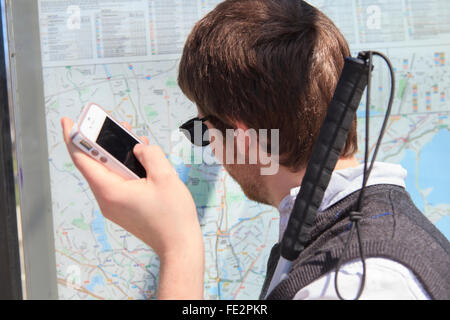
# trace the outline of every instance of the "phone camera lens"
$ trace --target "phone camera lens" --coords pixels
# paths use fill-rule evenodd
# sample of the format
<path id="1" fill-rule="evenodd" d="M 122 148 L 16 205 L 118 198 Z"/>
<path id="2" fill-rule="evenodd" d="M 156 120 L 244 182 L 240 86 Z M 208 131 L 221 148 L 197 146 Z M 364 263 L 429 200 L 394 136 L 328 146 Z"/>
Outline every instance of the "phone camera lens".
<path id="1" fill-rule="evenodd" d="M 98 156 L 99 154 L 100 153 L 96 150 L 92 150 L 91 154 L 94 156 Z"/>
<path id="2" fill-rule="evenodd" d="M 107 162 L 107 158 L 103 157 L 101 157 L 100 160 L 101 162 L 106 163 Z"/>

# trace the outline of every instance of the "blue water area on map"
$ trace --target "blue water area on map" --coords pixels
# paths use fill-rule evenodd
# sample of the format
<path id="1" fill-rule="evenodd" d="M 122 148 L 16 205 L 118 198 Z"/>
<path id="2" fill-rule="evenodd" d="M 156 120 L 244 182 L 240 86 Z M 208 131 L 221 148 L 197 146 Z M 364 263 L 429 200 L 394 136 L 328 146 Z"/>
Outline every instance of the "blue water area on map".
<path id="1" fill-rule="evenodd" d="M 448 216 L 445 216 L 436 223 L 435 225 L 444 235 L 447 239 L 450 239 L 450 216 L 446 215 Z"/>
<path id="2" fill-rule="evenodd" d="M 450 164 L 450 131 L 445 129 L 438 131 L 438 132 L 429 143 L 428 143 L 422 148 L 419 165 L 419 185 L 421 189 L 434 188 L 427 197 L 428 203 L 433 206 L 450 202 L 448 187 L 450 180 L 450 172 L 449 168 Z"/>
<path id="3" fill-rule="evenodd" d="M 364 118 L 366 117 L 366 113 L 365 106 L 362 107 L 360 106 L 357 111 L 357 118 Z M 378 111 L 370 110 L 369 113 L 370 117 L 371 116 L 381 115 L 382 113 Z"/>
<path id="4" fill-rule="evenodd" d="M 417 156 L 415 152 L 411 150 L 406 150 L 405 155 L 401 163 L 402 167 L 407 170 L 407 176 L 405 180 L 407 190 L 411 196 L 412 199 L 416 206 L 423 212 L 424 210 L 424 202 L 416 186 L 416 178 L 415 174 L 416 168 L 416 158 Z"/>
<path id="5" fill-rule="evenodd" d="M 94 291 L 94 290 L 97 285 L 101 286 L 105 286 L 105 284 L 102 276 L 97 275 L 93 277 L 90 282 L 85 288 L 89 291 Z"/>
<path id="6" fill-rule="evenodd" d="M 174 167 L 179 176 L 180 179 L 186 184 L 188 180 L 189 176 L 189 173 L 191 169 L 191 166 L 187 166 L 183 163 L 180 163 Z"/>
<path id="7" fill-rule="evenodd" d="M 102 248 L 101 250 L 102 252 L 111 251 L 111 246 L 108 240 L 108 238 L 106 234 L 105 222 L 105 218 L 103 216 L 100 211 L 96 210 L 95 212 L 94 210 L 94 216 L 95 218 L 92 223 L 92 229 L 96 236 L 96 239 L 100 244 Z"/>
<path id="8" fill-rule="evenodd" d="M 408 172 L 406 180 L 406 187 L 417 207 L 423 212 L 424 210 L 424 201 L 418 190 L 432 189 L 426 198 L 428 205 L 435 206 L 441 204 L 450 204 L 450 199 L 448 189 L 448 184 L 450 180 L 450 170 L 447 169 L 450 164 L 450 131 L 446 129 L 441 129 L 433 138 L 433 139 L 422 148 L 418 164 L 416 162 L 417 154 L 411 150 L 406 150 L 401 164 Z M 445 216 L 434 225 L 450 240 L 450 216 Z M 420 176 L 416 177 L 416 165 Z"/>

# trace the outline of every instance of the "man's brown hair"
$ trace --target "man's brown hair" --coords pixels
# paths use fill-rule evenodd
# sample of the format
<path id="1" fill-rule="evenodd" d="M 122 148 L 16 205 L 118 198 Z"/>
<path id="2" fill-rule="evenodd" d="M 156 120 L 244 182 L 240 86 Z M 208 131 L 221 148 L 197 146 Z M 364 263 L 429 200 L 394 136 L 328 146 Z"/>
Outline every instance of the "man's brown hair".
<path id="1" fill-rule="evenodd" d="M 348 44 L 333 22 L 317 9 L 300 0 L 228 0 L 223 2 L 196 24 L 186 42 L 180 63 L 178 83 L 186 96 L 195 103 L 203 115 L 211 117 L 211 122 L 219 129 L 231 128 L 234 121 L 239 121 L 254 129 L 279 129 L 280 137 L 279 149 L 280 164 L 295 170 L 306 166 L 342 70 L 345 57 L 350 55 Z M 342 155 L 347 158 L 357 151 L 356 118 Z"/>

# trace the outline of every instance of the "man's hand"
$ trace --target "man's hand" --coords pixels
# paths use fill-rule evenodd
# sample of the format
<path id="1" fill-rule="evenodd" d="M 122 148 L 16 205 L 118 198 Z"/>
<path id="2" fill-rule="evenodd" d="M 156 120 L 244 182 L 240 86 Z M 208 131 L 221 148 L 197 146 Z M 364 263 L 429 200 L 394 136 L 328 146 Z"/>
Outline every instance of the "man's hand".
<path id="1" fill-rule="evenodd" d="M 70 140 L 70 135 L 73 125 L 72 120 L 64 117 L 61 121 L 63 129 L 64 139 L 73 162 L 86 179 L 95 197 L 104 216 L 142 240 L 151 247 L 158 254 L 161 262 L 159 292 L 159 299 L 203 299 L 204 252 L 202 236 L 195 205 L 190 192 L 180 179 L 159 146 L 136 145 L 134 152 L 136 156 L 146 170 L 148 178 L 137 180 L 126 180 L 112 172 L 77 148 Z"/>

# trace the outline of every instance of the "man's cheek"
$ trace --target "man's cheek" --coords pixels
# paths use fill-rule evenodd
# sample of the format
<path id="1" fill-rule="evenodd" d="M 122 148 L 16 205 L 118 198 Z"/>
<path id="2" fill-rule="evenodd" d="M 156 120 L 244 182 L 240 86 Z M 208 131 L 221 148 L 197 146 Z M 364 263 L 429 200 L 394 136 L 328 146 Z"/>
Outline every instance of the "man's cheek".
<path id="1" fill-rule="evenodd" d="M 210 142 L 210 145 L 212 153 L 217 160 L 218 164 L 224 164 L 225 154 L 225 146 L 222 133 L 218 130 L 213 128 L 208 130 Z"/>

